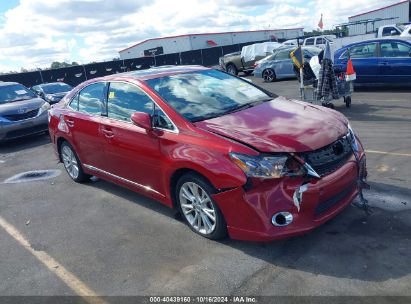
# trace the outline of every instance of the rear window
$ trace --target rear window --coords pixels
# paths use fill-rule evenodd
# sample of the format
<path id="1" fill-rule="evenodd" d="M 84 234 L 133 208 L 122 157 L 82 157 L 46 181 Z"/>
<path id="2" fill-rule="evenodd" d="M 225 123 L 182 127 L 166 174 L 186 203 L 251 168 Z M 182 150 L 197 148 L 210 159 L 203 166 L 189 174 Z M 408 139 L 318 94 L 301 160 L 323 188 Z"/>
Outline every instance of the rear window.
<path id="1" fill-rule="evenodd" d="M 26 100 L 31 99 L 36 97 L 36 95 L 31 91 L 22 85 L 20 84 L 14 84 L 10 85 L 0 86 L 0 104 L 3 104 L 22 100 Z"/>

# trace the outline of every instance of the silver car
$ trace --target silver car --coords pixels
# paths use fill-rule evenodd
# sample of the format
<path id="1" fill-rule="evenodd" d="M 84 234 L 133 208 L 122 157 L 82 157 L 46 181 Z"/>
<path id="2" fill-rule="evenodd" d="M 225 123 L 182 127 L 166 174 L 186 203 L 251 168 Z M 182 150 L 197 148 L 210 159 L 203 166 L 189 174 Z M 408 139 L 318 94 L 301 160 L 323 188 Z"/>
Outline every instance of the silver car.
<path id="1" fill-rule="evenodd" d="M 31 91 L 21 84 L 12 82 L 0 82 L 0 142 L 11 139 L 44 132 L 48 130 L 48 109 L 50 108 L 50 104 L 38 97 Z"/>
<path id="2" fill-rule="evenodd" d="M 267 82 L 272 82 L 278 79 L 293 78 L 297 77 L 294 71 L 294 68 L 290 53 L 292 51 L 297 47 L 294 46 L 286 46 L 278 49 L 272 54 L 256 62 L 254 70 L 254 76 L 259 78 L 263 78 Z M 303 47 L 304 57 L 305 60 L 310 60 L 314 56 L 318 55 L 321 51 L 321 48 L 311 47 Z"/>

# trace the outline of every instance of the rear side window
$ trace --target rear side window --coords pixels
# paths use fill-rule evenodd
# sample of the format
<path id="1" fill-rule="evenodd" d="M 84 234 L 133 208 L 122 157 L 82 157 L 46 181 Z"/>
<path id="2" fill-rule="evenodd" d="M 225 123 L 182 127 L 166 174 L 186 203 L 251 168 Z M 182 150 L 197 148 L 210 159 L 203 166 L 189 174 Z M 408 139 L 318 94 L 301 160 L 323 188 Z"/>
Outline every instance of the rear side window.
<path id="1" fill-rule="evenodd" d="M 134 85 L 126 83 L 118 82 L 112 82 L 109 87 L 107 109 L 108 107 L 108 117 L 111 118 L 124 121 L 131 121 L 131 115 L 136 112 L 142 112 L 150 114 L 153 114 L 154 104 L 150 97 L 138 87 Z"/>
<path id="2" fill-rule="evenodd" d="M 288 50 L 286 51 L 282 51 L 278 52 L 275 58 L 275 60 L 285 60 L 290 58 L 290 51 Z"/>
<path id="3" fill-rule="evenodd" d="M 94 115 L 101 115 L 102 111 L 102 104 L 104 93 L 105 87 L 105 83 L 95 83 L 88 86 L 82 89 L 79 95 L 78 100 L 78 110 L 81 112 Z M 72 103 L 75 100 L 73 99 Z"/>
<path id="4" fill-rule="evenodd" d="M 314 38 L 310 38 L 306 40 L 305 45 L 314 45 Z"/>
<path id="5" fill-rule="evenodd" d="M 78 106 L 79 94 L 76 94 L 71 101 L 69 105 L 70 108 L 77 111 L 78 110 Z"/>
<path id="6" fill-rule="evenodd" d="M 381 43 L 381 57 L 393 57 L 391 58 L 400 57 L 410 57 L 411 53 L 411 47 L 407 45 L 401 43 L 395 42 L 388 42 L 384 43 Z"/>

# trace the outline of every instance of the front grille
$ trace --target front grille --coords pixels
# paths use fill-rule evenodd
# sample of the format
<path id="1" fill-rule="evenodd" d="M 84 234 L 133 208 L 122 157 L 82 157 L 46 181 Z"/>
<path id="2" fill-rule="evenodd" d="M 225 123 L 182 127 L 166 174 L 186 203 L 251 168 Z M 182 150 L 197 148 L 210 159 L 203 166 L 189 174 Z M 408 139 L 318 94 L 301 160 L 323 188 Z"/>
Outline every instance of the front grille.
<path id="1" fill-rule="evenodd" d="M 301 155 L 302 158 L 311 165 L 314 170 L 321 176 L 329 174 L 337 170 L 345 164 L 352 155 L 353 153 L 350 142 L 347 136 L 344 136 L 331 144 L 317 150 L 303 153 Z"/>
<path id="2" fill-rule="evenodd" d="M 329 199 L 318 204 L 315 210 L 315 214 L 316 216 L 320 215 L 335 206 L 343 200 L 354 191 L 356 187 L 356 183 L 353 183 L 345 189 Z"/>
<path id="3" fill-rule="evenodd" d="M 11 121 L 19 121 L 32 118 L 37 116 L 39 109 L 35 109 L 22 114 L 18 114 L 6 115 L 2 116 Z"/>

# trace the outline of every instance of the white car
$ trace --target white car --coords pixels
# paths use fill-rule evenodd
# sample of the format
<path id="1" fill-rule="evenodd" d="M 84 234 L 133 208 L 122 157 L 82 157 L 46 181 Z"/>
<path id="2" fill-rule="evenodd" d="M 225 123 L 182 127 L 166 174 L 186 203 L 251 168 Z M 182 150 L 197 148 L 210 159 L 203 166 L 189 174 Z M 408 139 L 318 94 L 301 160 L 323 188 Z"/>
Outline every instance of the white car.
<path id="1" fill-rule="evenodd" d="M 411 37 L 411 24 L 410 24 L 406 26 L 405 27 L 403 31 L 400 36 L 401 37 Z"/>

